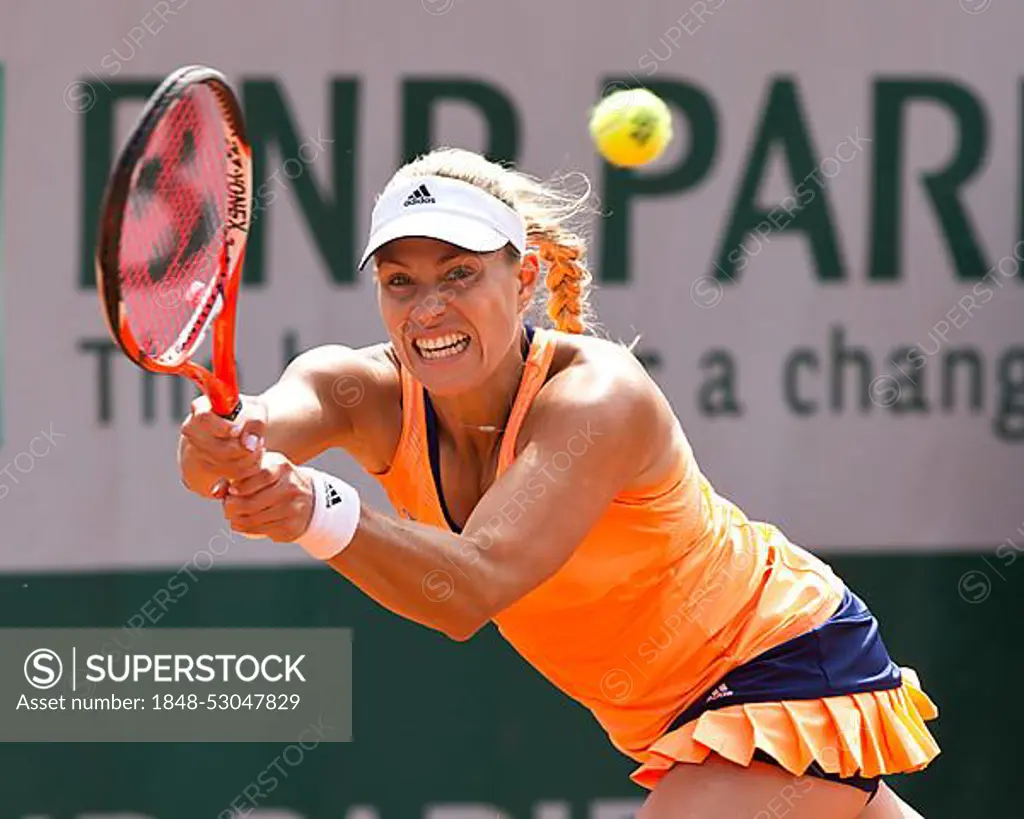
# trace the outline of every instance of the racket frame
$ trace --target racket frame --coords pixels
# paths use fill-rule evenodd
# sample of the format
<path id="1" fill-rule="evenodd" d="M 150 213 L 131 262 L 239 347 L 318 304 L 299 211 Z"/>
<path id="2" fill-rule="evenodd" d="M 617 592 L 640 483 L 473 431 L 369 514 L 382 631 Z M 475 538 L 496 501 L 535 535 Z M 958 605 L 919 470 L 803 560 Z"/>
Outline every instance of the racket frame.
<path id="1" fill-rule="evenodd" d="M 149 99 L 117 159 L 103 197 L 95 260 L 97 287 L 109 331 L 124 354 L 140 368 L 160 374 L 188 377 L 210 400 L 214 411 L 231 421 L 241 412 L 235 351 L 238 294 L 252 212 L 252 151 L 247 139 L 242 108 L 222 72 L 205 66 L 193 65 L 178 69 L 164 80 Z M 214 93 L 222 118 L 221 124 L 227 144 L 228 215 L 220 229 L 226 234 L 212 284 L 208 287 L 189 324 L 187 336 L 171 351 L 155 357 L 145 352 L 132 332 L 122 294 L 119 258 L 124 216 L 131 184 L 148 143 L 163 116 L 196 84 L 206 84 Z M 208 330 L 212 330 L 212 371 L 192 360 Z"/>

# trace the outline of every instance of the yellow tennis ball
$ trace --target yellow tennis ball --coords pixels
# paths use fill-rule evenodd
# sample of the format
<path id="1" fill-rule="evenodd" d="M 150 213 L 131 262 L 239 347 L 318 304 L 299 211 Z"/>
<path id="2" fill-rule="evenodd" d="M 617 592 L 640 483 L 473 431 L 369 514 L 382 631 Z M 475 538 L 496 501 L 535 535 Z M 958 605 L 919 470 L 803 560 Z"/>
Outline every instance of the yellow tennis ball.
<path id="1" fill-rule="evenodd" d="M 593 140 L 600 154 L 611 164 L 622 167 L 634 167 L 644 165 L 657 159 L 671 141 L 673 134 L 670 110 L 664 101 L 647 89 L 619 89 L 606 96 L 591 110 L 589 128 Z"/>

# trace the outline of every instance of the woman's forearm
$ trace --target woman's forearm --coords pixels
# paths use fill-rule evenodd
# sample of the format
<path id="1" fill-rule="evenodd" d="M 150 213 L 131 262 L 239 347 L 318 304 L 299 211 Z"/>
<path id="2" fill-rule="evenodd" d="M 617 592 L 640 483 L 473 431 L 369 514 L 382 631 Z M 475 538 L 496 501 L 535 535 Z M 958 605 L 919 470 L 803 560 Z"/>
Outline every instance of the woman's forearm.
<path id="1" fill-rule="evenodd" d="M 489 587 L 493 588 L 497 580 L 485 553 L 472 538 L 422 524 L 389 517 L 368 507 L 363 507 L 357 532 L 349 546 L 329 561 L 329 565 L 382 605 L 402 616 L 443 632 L 455 640 L 466 640 L 489 620 L 491 613 Z"/>

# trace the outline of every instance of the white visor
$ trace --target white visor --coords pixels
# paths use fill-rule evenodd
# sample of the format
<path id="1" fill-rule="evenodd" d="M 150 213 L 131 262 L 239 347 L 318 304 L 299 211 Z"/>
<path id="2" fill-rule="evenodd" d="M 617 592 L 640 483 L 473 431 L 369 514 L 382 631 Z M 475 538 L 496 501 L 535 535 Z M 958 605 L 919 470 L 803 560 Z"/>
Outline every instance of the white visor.
<path id="1" fill-rule="evenodd" d="M 379 198 L 372 213 L 370 237 L 359 264 L 360 270 L 382 246 L 396 239 L 411 237 L 422 237 L 440 240 L 470 251 L 481 253 L 497 251 L 510 243 L 522 254 L 526 247 L 526 228 L 522 217 L 504 203 L 474 185 L 445 177 L 428 176 L 409 179 L 394 185 Z"/>

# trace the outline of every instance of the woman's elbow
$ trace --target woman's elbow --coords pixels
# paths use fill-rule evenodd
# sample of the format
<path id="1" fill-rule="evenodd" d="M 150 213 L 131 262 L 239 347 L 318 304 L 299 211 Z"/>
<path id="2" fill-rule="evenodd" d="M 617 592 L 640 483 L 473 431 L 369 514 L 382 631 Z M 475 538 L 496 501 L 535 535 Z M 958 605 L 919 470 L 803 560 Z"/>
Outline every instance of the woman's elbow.
<path id="1" fill-rule="evenodd" d="M 460 642 L 468 641 L 514 600 L 514 595 L 511 589 L 501 582 L 499 573 L 492 572 L 482 572 L 475 583 L 457 584 L 451 581 L 438 588 L 438 592 L 443 590 L 446 597 L 437 599 L 446 609 L 441 615 L 442 622 L 440 628 L 450 639 Z"/>
<path id="2" fill-rule="evenodd" d="M 442 630 L 448 638 L 457 642 L 466 642 L 472 638 L 482 626 L 483 624 L 467 627 L 449 627 Z"/>
<path id="3" fill-rule="evenodd" d="M 449 638 L 458 642 L 465 642 L 470 639 L 491 620 L 491 608 L 484 600 L 469 599 L 465 598 L 450 609 L 439 625 L 440 630 Z M 455 603 L 455 594 L 450 600 Z"/>
<path id="4" fill-rule="evenodd" d="M 439 626 L 440 630 L 449 638 L 457 642 L 465 642 L 470 639 L 489 622 L 489 618 L 475 610 L 462 611 L 454 616 L 445 619 Z"/>

